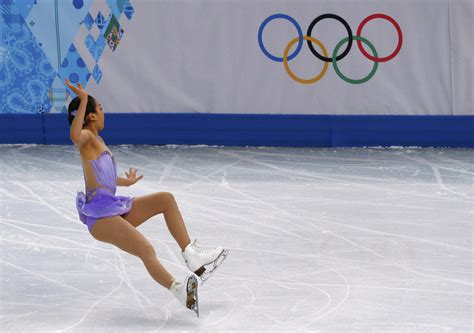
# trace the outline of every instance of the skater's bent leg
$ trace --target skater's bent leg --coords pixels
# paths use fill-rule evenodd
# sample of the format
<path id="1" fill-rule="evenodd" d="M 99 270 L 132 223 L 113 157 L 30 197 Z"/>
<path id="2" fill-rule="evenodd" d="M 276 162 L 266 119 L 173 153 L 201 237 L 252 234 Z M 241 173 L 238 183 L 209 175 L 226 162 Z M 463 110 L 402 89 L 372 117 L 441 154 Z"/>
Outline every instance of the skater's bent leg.
<path id="1" fill-rule="evenodd" d="M 168 203 L 165 208 L 164 213 L 164 217 L 168 228 L 170 232 L 176 241 L 179 245 L 182 251 L 183 251 L 190 242 L 190 239 L 183 219 L 174 196 L 170 192 L 169 194 Z"/>
<path id="2" fill-rule="evenodd" d="M 169 192 L 159 192 L 134 198 L 131 211 L 122 217 L 136 228 L 151 217 L 161 213 L 163 213 L 168 229 L 182 250 L 190 243 L 190 239 L 182 217 L 174 196 Z"/>
<path id="3" fill-rule="evenodd" d="M 147 270 L 154 280 L 167 289 L 171 286 L 173 279 L 172 275 L 164 268 L 158 260 L 154 249 L 151 243 L 135 228 L 128 222 L 120 216 L 98 219 L 91 232 L 93 237 L 100 241 L 112 244 L 125 251 L 140 258 L 144 264 Z"/>

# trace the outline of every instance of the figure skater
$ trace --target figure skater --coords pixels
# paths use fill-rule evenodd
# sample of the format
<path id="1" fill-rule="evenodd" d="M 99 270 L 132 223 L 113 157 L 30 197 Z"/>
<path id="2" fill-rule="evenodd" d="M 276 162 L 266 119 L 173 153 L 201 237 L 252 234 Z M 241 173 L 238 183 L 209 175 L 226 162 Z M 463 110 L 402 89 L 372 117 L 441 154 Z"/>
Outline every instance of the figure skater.
<path id="1" fill-rule="evenodd" d="M 135 168 L 130 168 L 126 178 L 117 177 L 117 164 L 112 154 L 98 133 L 104 128 L 104 114 L 102 106 L 98 101 L 87 93 L 80 83 L 75 86 L 66 79 L 65 84 L 77 95 L 68 106 L 68 119 L 70 126 L 70 138 L 80 152 L 84 175 L 86 192 L 77 192 L 76 205 L 80 219 L 87 227 L 92 236 L 100 241 L 112 244 L 125 251 L 140 258 L 153 279 L 168 290 L 185 306 L 199 315 L 198 288 L 198 276 L 203 283 L 226 257 L 228 250 L 220 246 L 206 250 L 197 244 L 196 240 L 191 242 L 174 196 L 169 192 L 159 192 L 137 197 L 116 196 L 116 186 L 130 186 L 142 179 L 143 175 L 137 176 Z M 152 244 L 136 228 L 151 217 L 163 213 L 168 229 L 180 247 L 185 262 L 191 273 L 181 282 L 177 281 L 159 262 Z"/>

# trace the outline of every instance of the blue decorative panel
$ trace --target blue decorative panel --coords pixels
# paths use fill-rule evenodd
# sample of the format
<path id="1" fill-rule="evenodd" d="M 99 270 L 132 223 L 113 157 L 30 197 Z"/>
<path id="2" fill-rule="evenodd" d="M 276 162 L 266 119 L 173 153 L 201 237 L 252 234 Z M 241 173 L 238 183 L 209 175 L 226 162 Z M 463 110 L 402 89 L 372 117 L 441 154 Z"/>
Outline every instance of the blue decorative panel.
<path id="1" fill-rule="evenodd" d="M 79 82 L 85 87 L 90 77 L 90 73 L 86 65 L 81 57 L 77 51 L 76 47 L 72 43 L 66 57 L 63 62 L 59 71 L 59 75 L 63 81 L 67 77 L 73 84 L 77 84 Z M 71 94 L 73 93 L 66 87 L 67 91 Z"/>
<path id="2" fill-rule="evenodd" d="M 74 97 L 64 83 L 66 77 L 73 83 L 81 82 L 86 88 L 91 76 L 98 85 L 105 74 L 97 65 L 107 44 L 115 52 L 124 33 L 117 19 L 123 12 L 130 20 L 135 10 L 129 0 L 61 0 L 57 1 L 19 0 L 1 0 L 0 5 L 0 113 L 37 113 L 64 112 L 67 101 Z M 87 58 L 89 68 L 76 48 L 75 43 L 82 43 L 80 52 L 89 52 L 94 62 L 90 64 L 90 57 Z M 81 28 L 89 32 L 84 40 Z M 96 11 L 89 11 L 94 4 Z M 88 69 L 93 68 L 92 72 Z"/>
<path id="3" fill-rule="evenodd" d="M 53 81 L 56 74 L 55 70 L 46 57 L 40 45 L 34 37 L 21 14 L 22 10 L 25 11 L 25 7 L 16 7 L 13 2 L 4 0 L 1 5 L 0 36 L 0 113 L 31 113 L 46 112 L 50 110 L 51 106 L 48 96 L 48 90 Z"/>

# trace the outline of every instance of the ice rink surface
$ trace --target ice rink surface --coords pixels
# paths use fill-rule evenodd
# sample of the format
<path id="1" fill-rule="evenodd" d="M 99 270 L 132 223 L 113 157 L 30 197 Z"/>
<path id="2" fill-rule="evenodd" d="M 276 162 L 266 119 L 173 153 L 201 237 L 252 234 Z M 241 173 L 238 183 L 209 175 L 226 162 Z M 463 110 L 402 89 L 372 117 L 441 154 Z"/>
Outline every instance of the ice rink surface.
<path id="1" fill-rule="evenodd" d="M 145 177 L 132 187 L 118 187 L 117 195 L 139 196 L 161 191 L 174 193 L 192 239 L 211 245 L 221 244 L 231 249 L 227 259 L 200 291 L 200 319 L 177 302 L 170 293 L 151 278 L 141 260 L 108 244 L 96 241 L 79 220 L 74 202 L 76 192 L 85 189 L 79 153 L 74 146 L 0 145 L 0 289 L 1 295 L 0 332 L 124 332 L 179 331 L 295 332 L 310 331 L 333 332 L 473 332 L 473 291 L 474 151 L 466 149 L 383 149 L 252 148 L 238 147 L 109 145 L 122 176 L 129 167 L 136 167 Z M 168 231 L 162 214 L 137 227 L 154 245 L 160 261 L 180 280 L 187 272 L 179 248 Z"/>

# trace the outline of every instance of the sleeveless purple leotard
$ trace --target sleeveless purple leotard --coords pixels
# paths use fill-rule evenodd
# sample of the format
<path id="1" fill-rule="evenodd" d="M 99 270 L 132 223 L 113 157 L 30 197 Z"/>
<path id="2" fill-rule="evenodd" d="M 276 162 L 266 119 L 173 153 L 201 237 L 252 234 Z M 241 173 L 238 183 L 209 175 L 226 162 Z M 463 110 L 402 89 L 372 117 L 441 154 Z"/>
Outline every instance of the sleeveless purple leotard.
<path id="1" fill-rule="evenodd" d="M 90 233 L 97 219 L 107 217 L 126 214 L 131 210 L 133 197 L 121 196 L 115 196 L 116 191 L 117 165 L 113 156 L 107 151 L 103 151 L 96 160 L 90 160 L 91 165 L 97 182 L 100 186 L 95 189 L 86 189 L 86 195 L 83 191 L 77 192 L 76 201 L 76 207 L 78 211 L 80 220 L 87 226 Z"/>

